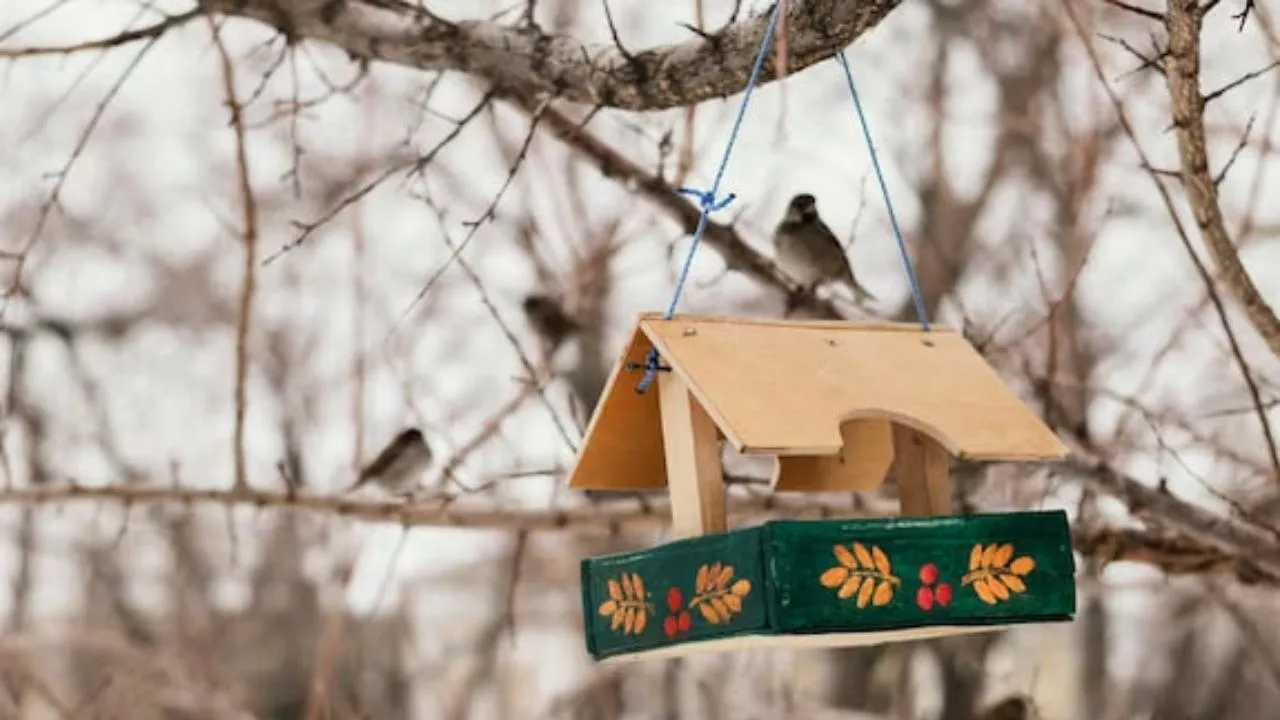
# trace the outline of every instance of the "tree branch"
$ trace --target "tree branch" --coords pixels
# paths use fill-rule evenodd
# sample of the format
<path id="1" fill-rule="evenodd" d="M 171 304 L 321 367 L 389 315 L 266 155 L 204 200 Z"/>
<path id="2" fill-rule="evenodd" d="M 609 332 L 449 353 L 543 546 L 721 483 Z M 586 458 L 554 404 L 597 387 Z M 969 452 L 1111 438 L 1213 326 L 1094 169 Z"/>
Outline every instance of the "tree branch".
<path id="1" fill-rule="evenodd" d="M 1280 543 L 1275 534 L 1263 528 L 1215 513 L 1179 499 L 1165 491 L 1150 487 L 1123 473 L 1102 460 L 1088 460 L 1074 457 L 1067 461 L 1067 469 L 1087 484 L 1125 503 L 1133 514 L 1185 536 L 1192 541 L 1235 557 L 1248 558 L 1255 568 L 1269 575 L 1280 575 Z"/>
<path id="2" fill-rule="evenodd" d="M 1244 267 L 1227 231 L 1208 161 L 1204 114 L 1205 99 L 1200 90 L 1200 30 L 1202 15 L 1196 0 L 1169 0 L 1166 16 L 1170 55 L 1165 72 L 1171 97 L 1172 113 L 1182 167 L 1182 183 L 1206 246 L 1221 271 L 1224 284 L 1245 310 L 1245 314 L 1276 356 L 1280 356 L 1280 319 L 1268 305 Z"/>
<path id="3" fill-rule="evenodd" d="M 1242 584 L 1255 584 L 1280 585 L 1280 576 L 1260 569 L 1249 558 L 1227 553 L 1181 535 L 1162 532 L 1151 532 L 1128 529 L 1104 529 L 1092 532 L 1077 530 L 1073 532 L 1073 544 L 1079 552 L 1104 564 L 1116 561 L 1126 561 L 1150 564 L 1171 575 L 1222 574 L 1235 576 Z"/>
<path id="4" fill-rule="evenodd" d="M 162 486 L 124 485 L 92 486 L 65 484 L 0 489 L 0 504 L 30 507 L 76 502 L 106 502 L 124 506 L 166 504 L 184 506 L 199 504 L 300 510 L 372 522 L 388 522 L 410 527 L 430 526 L 515 531 L 581 530 L 613 531 L 622 526 L 656 527 L 667 522 L 670 506 L 665 498 L 655 497 L 642 505 L 625 499 L 560 508 L 505 508 L 448 495 L 419 502 L 357 500 L 344 495 L 325 495 L 300 491 L 248 489 L 244 490 Z M 887 512 L 862 509 L 850 502 L 826 502 L 802 496 L 788 498 L 770 493 L 735 493 L 728 504 L 728 511 L 739 520 L 759 518 L 768 514 L 815 518 L 887 516 Z"/>
<path id="5" fill-rule="evenodd" d="M 76 502 L 107 502 L 129 507 L 136 505 L 205 505 L 268 507 L 299 510 L 371 522 L 392 522 L 408 527 L 430 526 L 517 531 L 547 531 L 614 532 L 625 525 L 630 529 L 663 527 L 670 513 L 666 497 L 654 497 L 643 503 L 619 500 L 561 508 L 499 508 L 487 503 L 446 496 L 415 503 L 356 500 L 343 495 L 326 495 L 293 491 L 208 489 L 133 485 L 89 486 L 62 484 L 0 490 L 0 504 L 30 507 Z M 1080 552 L 1106 562 L 1122 560 L 1151 564 L 1170 574 L 1231 574 L 1242 582 L 1280 586 L 1280 551 L 1266 533 L 1225 517 L 1219 516 L 1149 487 L 1104 465 L 1071 459 L 1069 468 L 1079 473 L 1086 482 L 1128 502 L 1135 515 L 1153 515 L 1165 529 L 1150 531 L 1105 529 L 1073 532 L 1073 543 Z M 894 514 L 892 505 L 867 507 L 866 502 L 829 501 L 746 491 L 731 494 L 727 510 L 738 524 L 780 515 L 795 518 L 887 517 Z"/>
<path id="6" fill-rule="evenodd" d="M 772 9 L 708 35 L 625 54 L 614 44 L 587 43 L 568 36 L 546 33 L 536 26 L 506 27 L 487 20 L 448 21 L 427 10 L 394 0 L 204 0 L 206 9 L 279 26 L 284 14 L 293 37 L 330 43 L 354 55 L 423 70 L 454 70 L 481 78 L 504 90 L 517 90 L 541 100 L 557 97 L 581 103 L 632 110 L 655 110 L 684 106 L 741 92 L 749 76 L 754 57 L 766 30 Z M 829 58 L 875 26 L 900 4 L 902 0 L 795 0 L 787 10 L 789 73 L 794 73 Z M 761 76 L 762 83 L 776 79 L 776 68 L 767 61 Z"/>

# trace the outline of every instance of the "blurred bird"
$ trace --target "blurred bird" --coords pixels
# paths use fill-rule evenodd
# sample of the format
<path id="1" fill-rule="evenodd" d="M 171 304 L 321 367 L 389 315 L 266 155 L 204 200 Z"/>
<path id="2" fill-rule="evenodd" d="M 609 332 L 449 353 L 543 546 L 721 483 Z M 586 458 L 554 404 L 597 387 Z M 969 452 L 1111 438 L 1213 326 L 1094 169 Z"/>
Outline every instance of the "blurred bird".
<path id="1" fill-rule="evenodd" d="M 570 336 L 579 330 L 579 324 L 566 313 L 558 301 L 544 294 L 534 293 L 525 297 L 522 306 L 527 321 L 544 344 L 546 353 L 549 357 Z"/>
<path id="2" fill-rule="evenodd" d="M 784 272 L 798 281 L 809 291 L 825 281 L 841 281 L 850 287 L 858 304 L 875 299 L 855 278 L 851 265 L 841 245 L 835 235 L 819 216 L 814 196 L 806 193 L 794 196 L 774 233 L 773 240 L 777 263 Z"/>
<path id="3" fill-rule="evenodd" d="M 1026 697 L 1016 695 L 1007 698 L 983 711 L 979 716 L 979 720 L 1035 720 L 1036 713 L 1033 705 Z"/>
<path id="4" fill-rule="evenodd" d="M 420 478 L 432 461 L 433 455 L 420 430 L 411 426 L 403 430 L 361 471 L 355 484 L 350 488 L 350 492 L 370 482 L 390 493 L 399 496 L 412 495 L 420 486 Z"/>

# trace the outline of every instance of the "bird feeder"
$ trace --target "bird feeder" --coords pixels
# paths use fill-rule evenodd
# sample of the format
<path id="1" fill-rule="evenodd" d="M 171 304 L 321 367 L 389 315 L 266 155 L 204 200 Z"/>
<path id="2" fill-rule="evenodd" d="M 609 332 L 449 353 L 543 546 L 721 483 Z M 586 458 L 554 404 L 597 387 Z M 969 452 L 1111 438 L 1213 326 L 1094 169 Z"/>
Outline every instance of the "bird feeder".
<path id="1" fill-rule="evenodd" d="M 1070 620 L 1075 610 L 1074 563 L 1066 514 L 1060 511 L 951 516 L 949 460 L 1037 462 L 1064 458 L 1065 446 L 1012 392 L 970 344 L 953 330 L 902 324 L 762 320 L 724 317 L 640 315 L 592 419 L 568 485 L 596 491 L 669 490 L 674 540 L 659 547 L 582 560 L 581 573 L 586 646 L 594 658 L 621 660 L 760 647 L 807 648 L 865 645 L 969 633 L 1005 624 Z M 721 439 L 746 455 L 777 456 L 771 488 L 777 492 L 873 491 L 892 469 L 901 503 L 901 519 L 777 520 L 729 531 L 720 458 Z M 655 347 L 663 360 L 654 388 L 636 393 L 646 356 Z"/>

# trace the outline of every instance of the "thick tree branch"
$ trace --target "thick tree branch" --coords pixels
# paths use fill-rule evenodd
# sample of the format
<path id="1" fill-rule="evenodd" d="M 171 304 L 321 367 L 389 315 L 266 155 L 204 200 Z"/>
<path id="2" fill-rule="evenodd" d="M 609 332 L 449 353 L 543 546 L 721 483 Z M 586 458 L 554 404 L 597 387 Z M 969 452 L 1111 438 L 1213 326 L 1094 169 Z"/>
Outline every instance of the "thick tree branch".
<path id="1" fill-rule="evenodd" d="M 594 105 L 635 110 L 655 110 L 690 105 L 740 92 L 747 81 L 755 55 L 767 27 L 772 7 L 758 16 L 729 25 L 718 32 L 644 50 L 630 50 L 626 55 L 614 44 L 587 43 L 568 36 L 544 33 L 538 26 L 506 27 L 487 20 L 451 21 L 398 0 L 202 0 L 204 9 L 249 18 L 282 28 L 291 38 L 316 40 L 341 47 L 351 54 L 423 70 L 454 70 L 482 78 L 501 90 L 515 90 L 542 100 L 553 97 Z M 828 58 L 874 27 L 900 4 L 902 0 L 794 0 L 787 9 L 789 73 L 793 74 Z M 761 78 L 763 83 L 777 79 L 773 62 L 766 62 Z"/>
<path id="2" fill-rule="evenodd" d="M 1255 569 L 1270 576 L 1280 576 L 1280 540 L 1275 532 L 1237 519 L 1221 515 L 1184 501 L 1163 490 L 1150 487 L 1121 472 L 1104 461 L 1074 457 L 1067 461 L 1067 469 L 1084 483 L 1126 503 L 1131 513 L 1138 517 L 1185 536 L 1190 541 L 1234 557 L 1247 558 Z"/>
<path id="3" fill-rule="evenodd" d="M 1280 320 L 1268 305 L 1244 267 L 1227 231 L 1217 195 L 1214 179 L 1209 167 L 1204 119 L 1205 99 L 1200 90 L 1200 29 L 1203 11 L 1198 7 L 1198 0 L 1169 0 L 1166 16 L 1170 55 L 1165 72 L 1171 97 L 1172 113 L 1182 167 L 1182 183 L 1206 246 L 1222 274 L 1224 284 L 1244 308 L 1247 317 L 1276 356 L 1280 356 Z"/>
<path id="4" fill-rule="evenodd" d="M 1280 576 L 1260 569 L 1246 557 L 1230 554 L 1178 534 L 1127 529 L 1107 529 L 1090 532 L 1078 530 L 1073 532 L 1073 544 L 1079 552 L 1104 564 L 1116 561 L 1128 561 L 1152 565 L 1171 575 L 1225 574 L 1234 576 L 1244 584 L 1280 585 Z"/>

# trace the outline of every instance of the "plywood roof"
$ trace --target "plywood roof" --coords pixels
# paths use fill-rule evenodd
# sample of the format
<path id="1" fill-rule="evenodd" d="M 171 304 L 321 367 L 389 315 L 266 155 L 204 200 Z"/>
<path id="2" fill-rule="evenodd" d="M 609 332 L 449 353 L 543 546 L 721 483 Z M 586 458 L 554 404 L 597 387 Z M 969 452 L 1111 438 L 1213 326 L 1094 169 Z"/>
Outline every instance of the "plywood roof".
<path id="1" fill-rule="evenodd" d="M 953 330 L 937 328 L 927 334 L 914 324 L 876 324 L 823 321 L 791 321 L 709 316 L 679 316 L 669 321 L 656 314 L 642 314 L 616 366 L 590 425 L 569 485 L 589 489 L 661 489 L 667 484 L 656 386 L 641 396 L 634 389 L 643 372 L 627 368 L 629 364 L 642 365 L 649 348 L 657 346 L 665 364 L 684 377 L 691 390 L 723 434 L 739 451 L 787 456 L 833 456 L 841 452 L 841 424 L 850 419 L 877 418 L 895 421 L 930 435 L 954 456 L 976 460 L 1036 461 L 1062 458 L 1067 450 L 1049 428 L 1016 397 L 972 346 Z"/>

